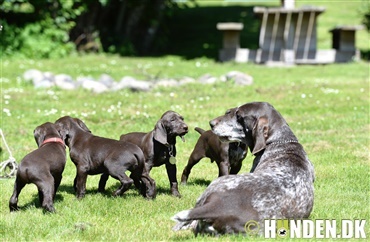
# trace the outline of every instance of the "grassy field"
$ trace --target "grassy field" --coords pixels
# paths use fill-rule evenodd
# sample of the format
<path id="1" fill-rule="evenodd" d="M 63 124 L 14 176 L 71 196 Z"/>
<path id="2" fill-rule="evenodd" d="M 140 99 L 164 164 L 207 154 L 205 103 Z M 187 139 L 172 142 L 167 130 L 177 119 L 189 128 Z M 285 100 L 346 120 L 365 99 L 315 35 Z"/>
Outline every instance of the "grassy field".
<path id="1" fill-rule="evenodd" d="M 16 159 L 20 161 L 24 155 L 36 148 L 32 133 L 36 126 L 47 121 L 54 121 L 62 115 L 71 115 L 83 119 L 94 134 L 117 139 L 120 134 L 132 131 L 150 131 L 164 111 L 171 109 L 183 115 L 190 128 L 185 144 L 178 140 L 178 179 L 199 136 L 193 129 L 197 126 L 207 128 L 209 120 L 223 113 L 226 109 L 252 101 L 267 101 L 273 104 L 284 116 L 305 148 L 315 167 L 316 172 L 315 193 L 316 199 L 311 219 L 369 219 L 369 167 L 369 82 L 368 63 L 363 62 L 339 65 L 317 66 L 302 66 L 290 68 L 271 68 L 257 65 L 219 64 L 202 59 L 195 61 L 186 61 L 173 57 L 158 59 L 121 58 L 113 56 L 95 55 L 57 60 L 45 60 L 35 61 L 25 60 L 3 61 L 2 66 L 2 110 L 6 109 L 10 112 L 2 112 L 1 126 Z M 133 188 L 122 197 L 114 198 L 109 194 L 119 185 L 113 178 L 108 181 L 108 191 L 105 195 L 97 193 L 98 176 L 89 176 L 87 186 L 87 196 L 81 201 L 76 200 L 73 193 L 72 184 L 75 173 L 74 165 L 68 160 L 63 179 L 55 204 L 58 213 L 45 216 L 38 207 L 37 191 L 34 185 L 26 186 L 19 197 L 22 211 L 10 214 L 7 206 L 12 190 L 14 179 L 1 180 L 1 237 L 5 240 L 179 240 L 195 239 L 190 232 L 172 233 L 171 228 L 174 224 L 169 218 L 178 211 L 192 207 L 200 194 L 217 175 L 217 166 L 205 160 L 194 168 L 187 186 L 179 187 L 183 197 L 179 199 L 170 196 L 168 182 L 164 167 L 154 168 L 151 173 L 158 186 L 158 197 L 153 201 L 145 201 Z M 193 84 L 176 88 L 159 88 L 147 93 L 134 93 L 126 91 L 98 94 L 93 94 L 88 91 L 35 90 L 30 83 L 24 82 L 20 76 L 26 68 L 36 67 L 42 70 L 64 71 L 73 76 L 83 74 L 95 76 L 108 70 L 112 76 L 129 75 L 144 76 L 139 66 L 150 66 L 145 75 L 161 72 L 165 76 L 179 77 L 185 75 L 196 77 L 207 72 L 217 76 L 234 69 L 248 73 L 254 77 L 254 85 L 245 87 L 236 86 L 232 83 L 219 83 L 211 85 Z M 246 173 L 251 167 L 252 157 L 248 155 L 241 170 Z M 233 240 L 239 237 L 222 237 L 222 240 Z M 366 229 L 368 237 L 370 232 L 368 224 Z M 2 160 L 8 157 L 3 151 Z M 203 63 L 197 68 L 196 61 Z M 171 62 L 171 67 L 165 64 Z"/>
<path id="2" fill-rule="evenodd" d="M 286 119 L 304 147 L 315 167 L 316 176 L 315 187 L 315 204 L 310 219 L 367 219 L 366 234 L 370 238 L 370 204 L 369 113 L 369 62 L 342 64 L 272 68 L 253 64 L 217 63 L 206 57 L 186 60 L 182 57 L 170 56 L 159 58 L 125 58 L 107 55 L 85 55 L 53 60 L 3 59 L 0 64 L 1 104 L 1 127 L 14 156 L 18 162 L 28 153 L 37 147 L 32 134 L 35 127 L 47 121 L 53 122 L 61 116 L 68 115 L 81 118 L 95 135 L 118 139 L 121 134 L 133 131 L 150 131 L 163 112 L 171 109 L 183 115 L 190 131 L 185 137 L 186 143 L 177 140 L 178 180 L 199 135 L 193 128 L 197 126 L 207 129 L 209 120 L 224 113 L 226 109 L 253 101 L 267 101 L 274 105 Z M 0 179 L 0 237 L 2 241 L 169 241 L 204 240 L 225 241 L 247 240 L 238 236 L 223 236 L 218 238 L 202 237 L 195 238 L 190 231 L 175 233 L 170 230 L 174 223 L 170 219 L 176 212 L 193 207 L 196 200 L 211 181 L 217 177 L 217 166 L 204 159 L 193 169 L 187 186 L 180 186 L 181 199 L 171 197 L 165 167 L 154 168 L 150 174 L 156 181 L 158 189 L 157 199 L 150 201 L 144 200 L 133 187 L 121 197 L 114 198 L 110 195 L 120 184 L 113 179 L 108 180 L 106 194 L 97 193 L 99 176 L 88 176 L 86 197 L 79 201 L 75 198 L 72 186 L 76 168 L 68 158 L 62 182 L 55 201 L 56 214 L 44 214 L 39 207 L 36 186 L 26 185 L 19 198 L 20 212 L 9 213 L 8 202 L 13 190 L 14 179 Z M 58 89 L 40 90 L 34 89 L 31 83 L 22 80 L 23 71 L 33 68 L 58 74 L 65 73 L 75 78 L 79 76 L 90 76 L 97 78 L 105 72 L 117 80 L 128 75 L 147 81 L 155 77 L 178 79 L 185 76 L 197 78 L 207 73 L 217 77 L 235 69 L 250 74 L 254 79 L 254 85 L 242 87 L 226 82 L 207 85 L 196 83 L 174 88 L 158 88 L 146 93 L 136 93 L 125 90 L 100 94 L 94 94 L 85 90 L 65 91 Z M 344 22 L 350 24 L 350 17 L 357 18 L 356 12 L 362 1 L 337 2 L 333 1 L 315 1 L 315 5 L 324 5 L 328 7 L 327 13 L 321 16 L 325 25 L 318 28 L 323 34 L 332 24 Z M 368 50 L 368 33 L 361 32 L 359 47 Z M 249 154 L 243 164 L 242 172 L 248 172 L 252 164 L 253 157 Z M 9 157 L 2 143 L 1 162 Z M 319 45 L 329 49 L 328 39 L 321 39 Z M 263 238 L 246 238 L 252 240 L 260 240 Z M 332 19 L 331 12 L 337 20 Z M 345 17 L 340 18 L 345 11 Z"/>

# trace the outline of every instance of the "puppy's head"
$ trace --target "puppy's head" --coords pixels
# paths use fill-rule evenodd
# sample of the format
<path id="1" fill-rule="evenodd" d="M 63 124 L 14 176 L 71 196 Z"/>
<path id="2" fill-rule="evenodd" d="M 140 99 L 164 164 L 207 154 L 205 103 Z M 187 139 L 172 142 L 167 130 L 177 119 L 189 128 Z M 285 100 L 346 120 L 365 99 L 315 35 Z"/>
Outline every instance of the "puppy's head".
<path id="1" fill-rule="evenodd" d="M 188 127 L 186 123 L 184 122 L 184 118 L 179 114 L 173 111 L 168 111 L 163 114 L 161 118 L 156 124 L 154 131 L 154 138 L 162 144 L 175 143 L 176 136 L 180 136 L 183 141 L 184 141 L 184 137 L 188 132 Z"/>
<path id="2" fill-rule="evenodd" d="M 73 118 L 69 116 L 65 116 L 60 118 L 55 122 L 55 123 L 57 131 L 58 131 L 62 138 L 69 147 L 70 140 L 74 137 L 74 136 L 76 132 L 81 131 L 91 133 L 91 132 L 87 127 L 81 120 L 77 118 Z"/>
<path id="3" fill-rule="evenodd" d="M 39 148 L 47 138 L 62 138 L 57 130 L 56 125 L 52 124 L 54 123 L 47 122 L 43 124 L 35 128 L 34 133 L 34 138 Z"/>
<path id="4" fill-rule="evenodd" d="M 275 125 L 281 125 L 282 118 L 280 115 L 270 104 L 261 102 L 254 102 L 252 103 L 248 103 L 236 108 L 228 110 L 225 115 L 219 117 L 210 121 L 210 125 L 214 133 L 219 136 L 222 141 L 227 142 L 242 142 L 247 144 L 250 148 L 253 154 L 255 154 L 262 150 L 266 147 L 266 142 L 271 132 L 271 122 Z"/>

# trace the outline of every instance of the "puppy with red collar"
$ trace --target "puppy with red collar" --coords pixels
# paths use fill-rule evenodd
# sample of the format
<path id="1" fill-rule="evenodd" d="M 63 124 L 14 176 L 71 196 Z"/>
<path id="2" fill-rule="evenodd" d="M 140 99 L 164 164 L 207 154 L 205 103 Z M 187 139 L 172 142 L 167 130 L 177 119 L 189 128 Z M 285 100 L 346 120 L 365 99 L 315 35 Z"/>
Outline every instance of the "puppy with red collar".
<path id="1" fill-rule="evenodd" d="M 18 204 L 18 196 L 25 185 L 32 183 L 36 185 L 38 189 L 38 194 L 40 203 L 44 210 L 51 212 L 56 212 L 53 204 L 57 189 L 59 187 L 66 162 L 66 156 L 65 145 L 58 131 L 53 123 L 47 122 L 37 127 L 34 131 L 34 135 L 38 148 L 25 156 L 22 160 L 18 169 L 14 186 L 14 190 L 9 202 L 9 208 L 11 212 L 14 211 L 19 210 Z"/>

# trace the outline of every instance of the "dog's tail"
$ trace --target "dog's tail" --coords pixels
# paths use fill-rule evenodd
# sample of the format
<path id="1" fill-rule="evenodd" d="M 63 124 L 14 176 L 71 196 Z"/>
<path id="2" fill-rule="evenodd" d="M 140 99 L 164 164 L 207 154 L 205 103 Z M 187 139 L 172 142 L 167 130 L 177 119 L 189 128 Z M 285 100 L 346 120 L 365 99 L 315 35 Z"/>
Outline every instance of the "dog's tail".
<path id="1" fill-rule="evenodd" d="M 206 131 L 202 129 L 203 128 L 195 127 L 195 130 L 200 134 L 204 133 Z"/>
<path id="2" fill-rule="evenodd" d="M 218 233 L 213 226 L 214 220 L 220 215 L 218 214 L 214 215 L 214 210 L 210 210 L 206 204 L 205 206 L 197 207 L 193 209 L 181 211 L 174 215 L 171 219 L 177 223 L 172 229 L 173 231 L 186 230 L 191 229 L 194 233 L 196 237 L 198 233 L 205 233 L 210 234 L 217 235 Z"/>
<path id="3" fill-rule="evenodd" d="M 197 225 L 197 221 L 195 220 L 189 220 L 189 218 L 188 217 L 191 210 L 185 210 L 178 213 L 170 219 L 178 223 L 172 228 L 173 231 L 186 230 L 190 229 L 195 230 L 195 229 Z"/>

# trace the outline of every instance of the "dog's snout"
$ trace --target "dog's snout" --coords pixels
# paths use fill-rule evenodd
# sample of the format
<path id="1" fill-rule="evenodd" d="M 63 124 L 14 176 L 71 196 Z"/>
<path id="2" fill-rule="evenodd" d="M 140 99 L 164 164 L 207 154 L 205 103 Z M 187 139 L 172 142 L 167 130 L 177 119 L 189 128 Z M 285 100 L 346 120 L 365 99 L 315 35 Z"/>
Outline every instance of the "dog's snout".
<path id="1" fill-rule="evenodd" d="M 183 129 L 187 132 L 188 132 L 188 126 L 185 124 L 184 123 Z"/>
<path id="2" fill-rule="evenodd" d="M 218 122 L 217 119 L 214 119 L 209 122 L 211 128 L 212 128 L 213 130 L 214 126 L 216 126 Z"/>

